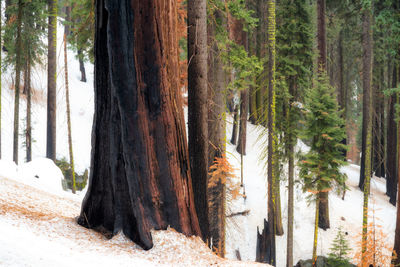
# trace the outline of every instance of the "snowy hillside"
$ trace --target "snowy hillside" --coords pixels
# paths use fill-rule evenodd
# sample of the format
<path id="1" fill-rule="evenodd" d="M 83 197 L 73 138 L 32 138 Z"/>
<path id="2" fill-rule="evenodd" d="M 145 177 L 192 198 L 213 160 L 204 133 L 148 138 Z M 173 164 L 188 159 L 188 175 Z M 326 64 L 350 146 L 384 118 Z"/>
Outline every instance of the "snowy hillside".
<path id="1" fill-rule="evenodd" d="M 120 235 L 108 241 L 99 234 L 80 227 L 75 223 L 74 218 L 79 215 L 83 193 L 75 195 L 61 190 L 62 173 L 52 162 L 44 159 L 46 146 L 46 105 L 47 75 L 46 66 L 36 67 L 32 75 L 34 91 L 32 112 L 33 128 L 33 162 L 24 164 L 25 150 L 23 143 L 24 136 L 20 136 L 19 167 L 12 163 L 13 116 L 14 95 L 10 70 L 3 74 L 2 111 L 2 154 L 3 158 L 0 162 L 0 266 L 146 266 L 251 266 L 249 262 L 240 262 L 221 259 L 212 254 L 198 238 L 188 238 L 171 230 L 154 232 L 155 247 L 147 253 Z M 236 216 L 227 220 L 227 235 L 226 246 L 228 258 L 236 259 L 236 249 L 240 252 L 242 260 L 253 261 L 255 258 L 257 225 L 262 229 L 263 221 L 267 214 L 266 181 L 264 165 L 259 158 L 264 139 L 259 137 L 262 129 L 248 123 L 247 154 L 244 158 L 244 181 L 247 199 L 240 198 L 234 201 L 228 212 L 251 211 L 245 216 Z M 80 82 L 79 64 L 73 52 L 68 51 L 71 96 L 72 128 L 75 161 L 79 174 L 90 166 L 91 135 L 93 110 L 93 65 L 86 64 L 88 83 Z M 347 232 L 351 247 L 354 248 L 361 230 L 363 193 L 358 189 L 359 166 L 349 165 L 342 169 L 349 176 L 348 185 L 350 189 L 344 200 L 330 192 L 330 214 L 331 228 L 326 231 L 320 230 L 318 245 L 318 255 L 324 255 L 328 253 L 339 226 Z M 308 205 L 298 183 L 295 194 L 294 251 L 294 261 L 311 258 L 314 216 L 314 204 Z M 375 210 L 375 215 L 381 219 L 378 223 L 388 235 L 389 245 L 394 241 L 396 210 L 389 202 L 385 194 L 385 179 L 374 178 L 371 182 L 371 190 L 370 207 Z M 61 29 L 58 33 L 57 122 L 57 158 L 68 157 L 63 58 Z M 286 181 L 281 182 L 282 215 L 285 234 L 277 239 L 277 267 L 286 266 L 286 246 L 287 194 Z M 237 179 L 240 179 L 240 157 L 234 146 L 227 144 L 229 162 L 237 169 Z M 20 117 L 24 119 L 26 111 L 26 103 L 23 97 L 20 103 Z M 227 139 L 230 139 L 231 124 L 227 124 Z M 24 124 L 20 123 L 20 133 L 24 132 Z M 306 149 L 305 145 L 299 144 L 297 149 Z"/>

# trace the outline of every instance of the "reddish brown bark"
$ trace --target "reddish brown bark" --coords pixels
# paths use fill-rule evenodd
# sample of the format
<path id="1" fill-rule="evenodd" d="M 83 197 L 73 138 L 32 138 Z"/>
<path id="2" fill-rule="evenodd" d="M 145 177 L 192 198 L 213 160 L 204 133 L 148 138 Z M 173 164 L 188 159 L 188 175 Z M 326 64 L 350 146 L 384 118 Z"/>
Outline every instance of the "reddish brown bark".
<path id="1" fill-rule="evenodd" d="M 200 229 L 195 211 L 182 108 L 181 96 L 179 92 L 179 86 L 177 35 L 170 29 L 176 29 L 176 2 L 164 0 L 156 1 L 136 1 L 120 0 L 110 1 L 98 0 L 96 5 L 95 60 L 95 113 L 92 137 L 91 171 L 88 191 L 83 202 L 78 223 L 86 227 L 96 229 L 110 237 L 122 230 L 126 236 L 145 249 L 153 247 L 150 229 L 165 229 L 169 226 L 187 235 L 200 234 Z"/>

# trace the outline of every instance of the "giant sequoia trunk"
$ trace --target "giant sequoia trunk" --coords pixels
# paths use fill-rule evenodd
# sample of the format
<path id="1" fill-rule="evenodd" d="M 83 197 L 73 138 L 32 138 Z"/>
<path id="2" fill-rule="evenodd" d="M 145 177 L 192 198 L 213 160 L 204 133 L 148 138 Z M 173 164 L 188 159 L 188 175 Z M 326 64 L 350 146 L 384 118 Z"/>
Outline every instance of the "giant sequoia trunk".
<path id="1" fill-rule="evenodd" d="M 48 14 L 49 12 L 48 21 L 48 78 L 47 105 L 47 130 L 46 157 L 52 159 L 54 162 L 56 159 L 56 94 L 57 94 L 56 90 L 57 62 L 56 54 L 57 40 L 57 0 L 48 0 Z"/>
<path id="2" fill-rule="evenodd" d="M 96 4 L 95 63 L 95 112 L 92 136 L 91 168 L 88 191 L 84 199 L 78 223 L 86 227 L 98 230 L 110 237 L 122 230 L 125 235 L 145 249 L 150 249 L 153 245 L 150 229 L 165 229 L 169 226 L 187 235 L 201 234 L 195 211 L 182 109 L 182 103 L 179 91 L 178 55 L 176 30 L 176 2 L 164 0 L 155 1 L 99 0 Z"/>
<path id="3" fill-rule="evenodd" d="M 206 0 L 188 0 L 188 43 L 188 114 L 189 154 L 192 173 L 193 187 L 195 204 L 200 226 L 204 241 L 208 240 L 209 236 L 208 209 L 207 189 L 208 187 L 208 144 L 207 97 L 207 25 Z"/>
<path id="4" fill-rule="evenodd" d="M 317 44 L 319 53 L 317 63 L 318 61 L 318 68 L 319 72 L 326 72 L 326 55 L 327 51 L 326 44 L 326 16 L 325 18 L 326 7 L 325 0 L 317 0 L 317 16 L 318 20 L 317 33 Z M 330 228 L 329 215 L 329 199 L 328 192 L 323 192 L 325 193 L 318 194 L 319 199 L 318 206 L 319 210 L 318 214 L 319 218 L 318 223 L 319 228 L 326 230 L 326 229 Z"/>
<path id="5" fill-rule="evenodd" d="M 208 47 L 213 48 L 208 51 L 208 128 L 208 138 L 209 142 L 208 151 L 209 155 L 208 162 L 209 167 L 213 165 L 216 158 L 222 158 L 225 154 L 225 129 L 226 125 L 225 120 L 225 73 L 220 51 L 219 51 L 216 38 L 216 21 L 221 21 L 223 24 L 223 14 L 219 11 L 215 11 L 214 15 L 216 20 L 208 24 Z M 212 242 L 212 249 L 222 257 L 225 255 L 225 201 L 226 197 L 225 190 L 225 183 L 220 180 L 214 185 L 209 187 L 208 197 L 209 209 L 209 231 Z"/>

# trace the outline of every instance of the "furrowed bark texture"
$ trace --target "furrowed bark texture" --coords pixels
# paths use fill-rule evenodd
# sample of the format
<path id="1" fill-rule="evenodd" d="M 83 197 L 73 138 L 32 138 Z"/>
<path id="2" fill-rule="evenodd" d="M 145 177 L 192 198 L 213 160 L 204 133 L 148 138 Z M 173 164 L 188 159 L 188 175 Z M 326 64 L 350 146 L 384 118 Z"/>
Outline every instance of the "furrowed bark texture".
<path id="1" fill-rule="evenodd" d="M 55 161 L 56 159 L 56 93 L 57 87 L 56 83 L 57 71 L 57 59 L 56 55 L 57 39 L 57 0 L 48 0 L 48 14 L 49 12 L 48 21 L 48 78 L 47 105 L 47 130 L 46 157 Z"/>
<path id="2" fill-rule="evenodd" d="M 216 158 L 222 158 L 225 154 L 225 141 L 226 125 L 225 121 L 226 117 L 225 112 L 225 74 L 224 67 L 219 49 L 215 38 L 216 32 L 216 20 L 223 22 L 223 14 L 219 11 L 215 11 L 213 15 L 216 19 L 209 23 L 207 29 L 209 51 L 208 52 L 208 130 L 208 136 L 209 142 L 208 151 L 209 155 L 208 162 L 209 167 L 213 165 Z M 208 191 L 209 215 L 209 230 L 212 241 L 212 248 L 219 256 L 224 257 L 225 253 L 225 202 L 226 198 L 225 185 L 221 180 L 214 186 L 209 186 Z"/>
<path id="3" fill-rule="evenodd" d="M 187 5 L 188 9 L 188 38 L 187 42 L 188 48 L 188 121 L 189 153 L 192 175 L 193 186 L 195 205 L 204 242 L 209 239 L 208 208 L 207 190 L 208 184 L 208 120 L 207 115 L 208 111 L 207 104 L 207 23 L 206 0 L 189 0 Z"/>
<path id="4" fill-rule="evenodd" d="M 153 245 L 150 229 L 165 229 L 169 226 L 187 235 L 200 234 L 200 229 L 195 211 L 183 116 L 181 95 L 179 93 L 178 53 L 176 33 L 170 29 L 176 29 L 176 2 L 164 0 L 156 1 L 100 0 L 96 2 L 95 63 L 95 112 L 92 136 L 91 168 L 88 191 L 83 202 L 78 223 L 86 227 L 98 230 L 110 237 L 122 230 L 124 234 L 144 249 L 150 249 Z"/>

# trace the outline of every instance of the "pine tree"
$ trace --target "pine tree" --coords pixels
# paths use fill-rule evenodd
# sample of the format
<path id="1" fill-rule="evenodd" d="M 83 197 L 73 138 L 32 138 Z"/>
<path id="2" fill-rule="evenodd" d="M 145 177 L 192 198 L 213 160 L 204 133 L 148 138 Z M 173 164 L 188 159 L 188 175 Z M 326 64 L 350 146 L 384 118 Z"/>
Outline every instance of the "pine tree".
<path id="1" fill-rule="evenodd" d="M 305 107 L 305 127 L 302 134 L 304 138 L 311 141 L 310 150 L 299 164 L 301 168 L 300 173 L 303 183 L 303 191 L 311 193 L 311 198 L 316 202 L 315 225 L 313 253 L 313 259 L 316 260 L 317 254 L 316 254 L 318 234 L 319 207 L 320 193 L 329 192 L 336 183 L 339 189 L 344 188 L 345 180 L 346 176 L 340 172 L 340 167 L 344 165 L 345 161 L 342 151 L 347 148 L 341 142 L 345 135 L 344 122 L 338 113 L 338 105 L 336 100 L 335 89 L 328 84 L 326 74 L 322 73 L 317 79 L 314 86 L 307 93 Z"/>
<path id="2" fill-rule="evenodd" d="M 346 266 L 350 266 L 350 262 L 349 253 L 352 250 L 349 246 L 348 241 L 345 236 L 347 233 L 343 232 L 343 228 L 339 226 L 337 234 L 331 245 L 330 253 L 328 255 L 328 263 L 332 266 L 340 266 L 344 267 Z"/>

